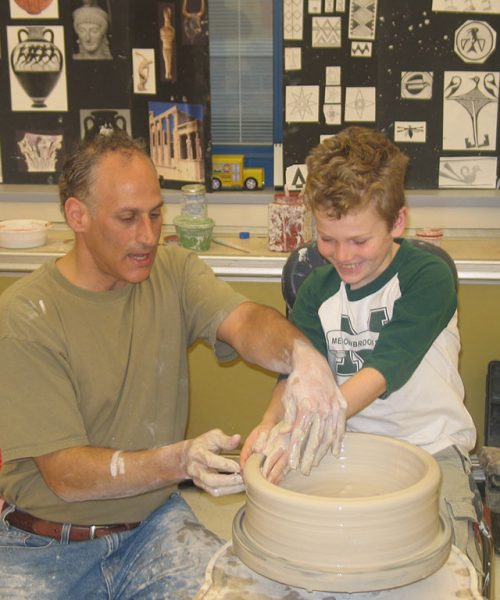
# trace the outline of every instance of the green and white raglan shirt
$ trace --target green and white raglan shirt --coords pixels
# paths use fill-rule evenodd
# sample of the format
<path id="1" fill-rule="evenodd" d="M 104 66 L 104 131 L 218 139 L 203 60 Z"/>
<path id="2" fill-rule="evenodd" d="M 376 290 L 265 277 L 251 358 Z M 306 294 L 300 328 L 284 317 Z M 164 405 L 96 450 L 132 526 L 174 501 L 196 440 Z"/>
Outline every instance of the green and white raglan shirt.
<path id="1" fill-rule="evenodd" d="M 434 453 L 454 444 L 469 452 L 474 446 L 476 437 L 474 424 L 463 403 L 464 389 L 458 371 L 460 342 L 457 324 L 457 301 L 451 270 L 441 258 L 415 247 L 405 240 L 397 240 L 400 248 L 388 268 L 375 280 L 360 289 L 353 290 L 341 280 L 337 272 L 330 264 L 316 268 L 301 285 L 293 311 L 293 322 L 307 335 L 318 350 L 326 356 L 339 385 L 365 367 L 374 368 L 384 375 L 387 385 L 386 393 L 348 421 L 347 430 L 386 435 L 405 440 Z"/>

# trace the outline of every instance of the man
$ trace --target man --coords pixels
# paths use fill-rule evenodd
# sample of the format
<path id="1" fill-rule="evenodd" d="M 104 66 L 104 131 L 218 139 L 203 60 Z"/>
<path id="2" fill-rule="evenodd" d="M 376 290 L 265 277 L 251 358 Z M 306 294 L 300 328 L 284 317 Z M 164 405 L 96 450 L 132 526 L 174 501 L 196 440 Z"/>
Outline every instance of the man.
<path id="1" fill-rule="evenodd" d="M 282 373 L 293 373 L 287 392 L 288 414 L 295 417 L 282 425 L 289 430 L 295 466 L 300 466 L 302 445 L 308 454 L 325 451 L 343 431 L 343 408 L 327 363 L 305 338 L 276 311 L 246 300 L 217 278 L 196 255 L 179 247 L 158 247 L 162 224 L 162 202 L 156 171 L 139 144 L 121 132 L 87 141 L 65 164 L 60 181 L 60 196 L 65 218 L 76 239 L 70 252 L 14 284 L 0 298 L 0 410 L 5 417 L 0 421 L 0 438 L 4 464 L 0 474 L 0 493 L 6 501 L 0 524 L 0 598 L 28 597 L 33 590 L 37 598 L 192 598 L 202 581 L 206 564 L 219 541 L 201 526 L 175 491 L 177 483 L 188 478 L 212 494 L 227 494 L 243 490 L 239 464 L 219 455 L 236 449 L 240 437 L 213 430 L 191 440 L 183 440 L 187 416 L 187 347 L 200 337 L 213 346 L 219 359 L 233 358 L 235 351 L 248 361 Z M 327 430 L 316 425 L 319 417 L 333 425 Z"/>
<path id="2" fill-rule="evenodd" d="M 312 150 L 307 160 L 308 172 L 305 195 L 316 221 L 318 251 L 329 263 L 314 270 L 300 288 L 293 309 L 293 320 L 328 361 L 347 405 L 347 430 L 391 436 L 420 446 L 435 456 L 443 472 L 442 511 L 449 516 L 453 529 L 452 542 L 466 553 L 479 569 L 480 563 L 475 543 L 474 528 L 477 517 L 474 505 L 474 494 L 469 485 L 470 463 L 468 455 L 477 440 L 474 423 L 464 404 L 464 392 L 458 369 L 460 341 L 457 323 L 457 297 L 451 270 L 442 259 L 412 245 L 401 237 L 406 228 L 407 210 L 405 203 L 404 182 L 408 159 L 385 135 L 371 128 L 349 127 Z M 273 442 L 275 449 L 271 454 L 267 448 L 266 475 L 277 482 L 287 467 L 288 451 L 279 422 L 283 413 L 282 398 L 287 387 L 283 379 L 277 386 L 262 422 L 247 439 L 241 454 L 242 465 L 251 451 L 263 448 L 262 441 Z"/>

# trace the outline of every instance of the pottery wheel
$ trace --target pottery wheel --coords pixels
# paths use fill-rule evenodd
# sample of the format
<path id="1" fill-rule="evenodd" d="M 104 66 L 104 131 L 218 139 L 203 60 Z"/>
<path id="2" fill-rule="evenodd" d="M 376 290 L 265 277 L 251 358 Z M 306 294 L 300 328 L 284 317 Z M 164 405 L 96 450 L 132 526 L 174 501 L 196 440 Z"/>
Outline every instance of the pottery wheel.
<path id="1" fill-rule="evenodd" d="M 311 592 L 274 581 L 256 573 L 243 564 L 235 554 L 233 545 L 229 542 L 214 554 L 207 567 L 205 580 L 194 600 L 233 600 L 237 599 L 254 600 L 344 600 L 456 600 L 460 598 L 471 600 L 483 600 L 479 587 L 478 576 L 472 564 L 465 555 L 453 546 L 447 561 L 441 568 L 427 578 L 406 586 L 383 591 L 352 593 L 334 592 Z"/>
<path id="2" fill-rule="evenodd" d="M 444 565 L 450 553 L 450 529 L 446 521 L 441 518 L 441 531 L 434 539 L 431 545 L 419 555 L 397 563 L 391 563 L 390 567 L 376 562 L 378 557 L 374 557 L 373 570 L 361 570 L 357 568 L 343 568 L 337 572 L 315 570 L 309 563 L 292 562 L 269 552 L 254 542 L 245 532 L 245 507 L 242 507 L 237 513 L 233 522 L 233 545 L 237 555 L 249 568 L 266 577 L 282 583 L 311 590 L 333 592 L 362 592 L 388 589 L 393 587 L 396 580 L 399 586 L 404 586 L 431 575 L 436 569 L 436 565 Z"/>

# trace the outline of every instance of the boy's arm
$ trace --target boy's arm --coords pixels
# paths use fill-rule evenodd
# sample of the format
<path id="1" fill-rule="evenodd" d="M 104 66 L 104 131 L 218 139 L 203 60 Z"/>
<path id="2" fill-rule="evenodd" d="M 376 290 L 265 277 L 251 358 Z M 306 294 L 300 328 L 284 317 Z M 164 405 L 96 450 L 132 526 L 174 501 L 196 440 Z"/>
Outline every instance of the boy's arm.
<path id="1" fill-rule="evenodd" d="M 367 367 L 362 369 L 339 387 L 347 403 L 346 417 L 348 418 L 358 413 L 369 405 L 386 391 L 386 382 L 384 376 L 377 370 L 371 367 Z"/>

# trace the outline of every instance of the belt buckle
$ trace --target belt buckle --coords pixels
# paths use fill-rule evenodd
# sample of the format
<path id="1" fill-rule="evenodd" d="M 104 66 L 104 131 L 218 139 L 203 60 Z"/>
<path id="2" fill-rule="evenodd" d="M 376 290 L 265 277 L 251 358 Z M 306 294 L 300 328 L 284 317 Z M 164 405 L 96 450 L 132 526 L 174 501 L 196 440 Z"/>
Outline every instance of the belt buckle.
<path id="1" fill-rule="evenodd" d="M 95 539 L 96 531 L 97 527 L 95 525 L 91 525 L 93 526 L 90 526 L 89 539 L 91 540 Z"/>

